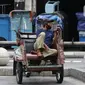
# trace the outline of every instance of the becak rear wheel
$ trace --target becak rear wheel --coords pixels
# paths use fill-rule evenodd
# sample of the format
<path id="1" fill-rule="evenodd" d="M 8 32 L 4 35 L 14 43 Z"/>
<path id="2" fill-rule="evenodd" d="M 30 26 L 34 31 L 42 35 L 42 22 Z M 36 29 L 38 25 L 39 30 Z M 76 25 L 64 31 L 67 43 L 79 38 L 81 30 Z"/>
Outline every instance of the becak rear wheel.
<path id="1" fill-rule="evenodd" d="M 56 77 L 57 83 L 61 84 L 63 82 L 64 74 L 64 68 L 62 64 L 62 67 L 60 67 L 58 72 L 56 72 Z"/>

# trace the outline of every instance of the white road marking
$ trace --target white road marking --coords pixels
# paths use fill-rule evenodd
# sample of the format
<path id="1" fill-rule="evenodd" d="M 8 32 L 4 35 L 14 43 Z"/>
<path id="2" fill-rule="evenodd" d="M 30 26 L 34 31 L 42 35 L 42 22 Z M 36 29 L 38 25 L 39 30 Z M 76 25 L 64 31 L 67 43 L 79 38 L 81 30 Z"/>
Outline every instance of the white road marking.
<path id="1" fill-rule="evenodd" d="M 82 60 L 78 61 L 80 60 L 65 60 L 66 63 L 79 63 L 84 62 Z"/>
<path id="2" fill-rule="evenodd" d="M 81 62 L 83 61 L 71 61 L 77 63 Z"/>
<path id="3" fill-rule="evenodd" d="M 72 61 L 67 61 L 67 60 L 64 62 L 70 62 Z"/>

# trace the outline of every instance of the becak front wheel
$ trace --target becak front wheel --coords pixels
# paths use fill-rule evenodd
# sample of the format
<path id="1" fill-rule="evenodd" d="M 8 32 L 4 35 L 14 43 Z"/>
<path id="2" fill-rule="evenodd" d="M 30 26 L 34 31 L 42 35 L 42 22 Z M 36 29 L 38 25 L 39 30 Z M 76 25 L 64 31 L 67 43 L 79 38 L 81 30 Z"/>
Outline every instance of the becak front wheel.
<path id="1" fill-rule="evenodd" d="M 21 84 L 22 83 L 23 75 L 23 71 L 22 62 L 17 62 L 16 73 L 16 80 L 18 84 Z"/>

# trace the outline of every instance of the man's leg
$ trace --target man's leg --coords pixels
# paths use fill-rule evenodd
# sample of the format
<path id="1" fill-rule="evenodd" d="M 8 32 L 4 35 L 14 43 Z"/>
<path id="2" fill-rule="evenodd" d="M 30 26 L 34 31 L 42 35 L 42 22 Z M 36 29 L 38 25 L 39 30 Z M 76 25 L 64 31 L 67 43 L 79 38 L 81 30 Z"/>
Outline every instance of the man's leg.
<path id="1" fill-rule="evenodd" d="M 44 49 L 44 45 L 45 33 L 43 32 L 41 32 L 36 40 L 36 42 L 34 44 L 34 48 L 37 52 L 38 57 L 39 56 L 42 56 L 41 51 L 41 49 Z"/>
<path id="2" fill-rule="evenodd" d="M 49 49 L 51 48 L 47 49 L 49 50 L 43 51 L 43 56 L 45 57 L 55 54 L 57 54 L 57 50 L 55 49 Z"/>

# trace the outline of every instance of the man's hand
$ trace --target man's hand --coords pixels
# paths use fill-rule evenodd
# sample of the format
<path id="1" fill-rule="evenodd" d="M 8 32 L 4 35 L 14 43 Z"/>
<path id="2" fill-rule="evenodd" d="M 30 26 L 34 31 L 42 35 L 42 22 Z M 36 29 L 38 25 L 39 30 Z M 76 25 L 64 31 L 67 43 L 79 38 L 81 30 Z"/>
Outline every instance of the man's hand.
<path id="1" fill-rule="evenodd" d="M 50 48 L 45 44 L 44 43 L 45 50 L 48 50 Z"/>

